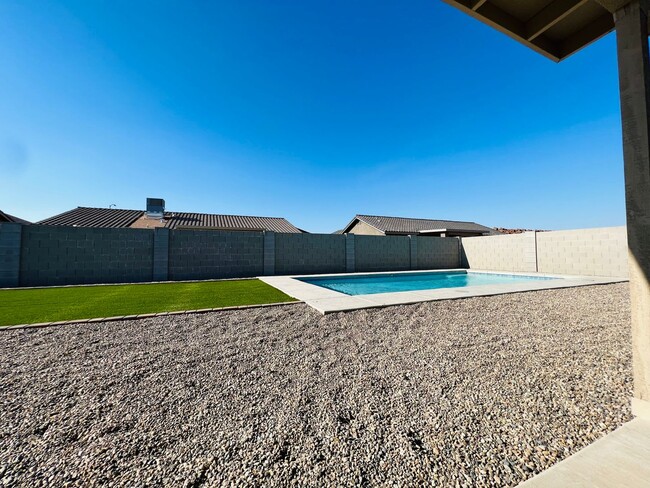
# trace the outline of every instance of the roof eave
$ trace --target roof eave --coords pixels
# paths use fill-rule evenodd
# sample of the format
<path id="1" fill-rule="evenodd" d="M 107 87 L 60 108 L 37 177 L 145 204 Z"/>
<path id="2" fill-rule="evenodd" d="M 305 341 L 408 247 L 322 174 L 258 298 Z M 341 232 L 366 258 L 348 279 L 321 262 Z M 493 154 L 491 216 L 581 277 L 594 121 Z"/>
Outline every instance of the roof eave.
<path id="1" fill-rule="evenodd" d="M 515 17 L 506 11 L 488 1 L 478 0 L 441 0 L 444 2 L 499 31 L 540 54 L 553 61 L 558 62 L 576 53 L 614 30 L 613 16 L 603 0 L 597 2 L 603 9 L 603 14 L 592 22 L 561 40 L 552 40 L 537 29 L 531 30 L 529 23 Z M 572 2 L 556 12 L 549 12 L 549 8 L 545 9 L 547 18 L 544 25 L 551 26 L 566 19 L 570 19 L 579 14 L 578 9 L 588 2 Z"/>
<path id="2" fill-rule="evenodd" d="M 452 228 L 454 229 L 446 228 L 441 229 L 431 229 L 421 230 L 418 232 L 419 234 L 438 233 L 446 233 L 450 232 L 463 233 L 467 233 L 480 234 L 484 235 L 490 233 L 490 230 L 467 229 L 459 228 Z"/>

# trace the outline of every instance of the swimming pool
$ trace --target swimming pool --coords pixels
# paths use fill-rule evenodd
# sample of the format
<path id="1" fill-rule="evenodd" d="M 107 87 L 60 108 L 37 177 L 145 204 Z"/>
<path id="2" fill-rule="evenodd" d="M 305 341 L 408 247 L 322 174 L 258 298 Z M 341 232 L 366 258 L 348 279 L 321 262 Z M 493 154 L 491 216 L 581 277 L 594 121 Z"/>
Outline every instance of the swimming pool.
<path id="1" fill-rule="evenodd" d="M 344 276 L 296 278 L 300 281 L 350 295 L 362 295 L 408 291 L 466 287 L 471 286 L 518 283 L 536 280 L 547 280 L 554 279 L 549 277 L 469 272 L 461 271 L 452 271 L 448 272 L 396 273 Z"/>
<path id="2" fill-rule="evenodd" d="M 397 305 L 404 305 L 438 300 L 459 299 L 524 292 L 546 290 L 620 282 L 626 280 L 621 278 L 540 274 L 534 273 L 527 274 L 507 271 L 499 272 L 484 270 L 446 269 L 448 270 L 433 270 L 346 274 L 287 276 L 260 276 L 260 280 L 305 303 L 323 314 Z"/>

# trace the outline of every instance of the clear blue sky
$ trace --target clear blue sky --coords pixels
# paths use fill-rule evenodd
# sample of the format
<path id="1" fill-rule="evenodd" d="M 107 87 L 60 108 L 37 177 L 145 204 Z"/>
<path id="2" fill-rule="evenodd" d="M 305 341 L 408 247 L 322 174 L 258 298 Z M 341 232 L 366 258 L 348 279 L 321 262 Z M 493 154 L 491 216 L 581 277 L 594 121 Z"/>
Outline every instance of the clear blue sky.
<path id="1" fill-rule="evenodd" d="M 147 196 L 166 198 L 168 210 L 280 216 L 312 232 L 331 232 L 344 226 L 356 213 L 468 220 L 494 226 L 560 229 L 624 224 L 624 196 L 615 41 L 613 34 L 560 64 L 554 63 L 437 0 L 340 0 L 92 1 L 1 0 L 0 5 L 0 209 L 34 221 L 79 206 L 143 208 Z"/>

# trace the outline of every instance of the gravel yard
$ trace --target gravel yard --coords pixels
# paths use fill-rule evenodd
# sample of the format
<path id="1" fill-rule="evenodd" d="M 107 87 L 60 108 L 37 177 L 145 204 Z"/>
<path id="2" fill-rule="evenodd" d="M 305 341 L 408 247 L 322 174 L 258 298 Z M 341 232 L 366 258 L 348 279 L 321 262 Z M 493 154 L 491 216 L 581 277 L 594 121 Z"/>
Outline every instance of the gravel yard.
<path id="1" fill-rule="evenodd" d="M 321 316 L 303 304 L 279 307 L 25 330 L 0 331 L 0 486 L 125 485 L 134 486 L 307 485 L 316 486 L 367 485 L 512 486 L 553 464 L 631 419 L 628 404 L 632 387 L 628 284 L 618 284 L 417 304 Z"/>

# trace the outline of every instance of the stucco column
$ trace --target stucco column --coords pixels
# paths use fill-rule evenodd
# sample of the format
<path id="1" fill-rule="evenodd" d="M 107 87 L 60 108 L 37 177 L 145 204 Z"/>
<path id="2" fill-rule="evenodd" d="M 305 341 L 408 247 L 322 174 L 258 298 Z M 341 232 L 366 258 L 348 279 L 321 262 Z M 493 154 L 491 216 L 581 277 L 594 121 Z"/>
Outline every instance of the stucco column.
<path id="1" fill-rule="evenodd" d="M 634 385 L 633 412 L 637 415 L 650 417 L 650 64 L 648 42 L 648 0 L 635 0 L 615 13 L 617 40 L 624 156 L 628 247 L 632 317 L 632 330 Z"/>

